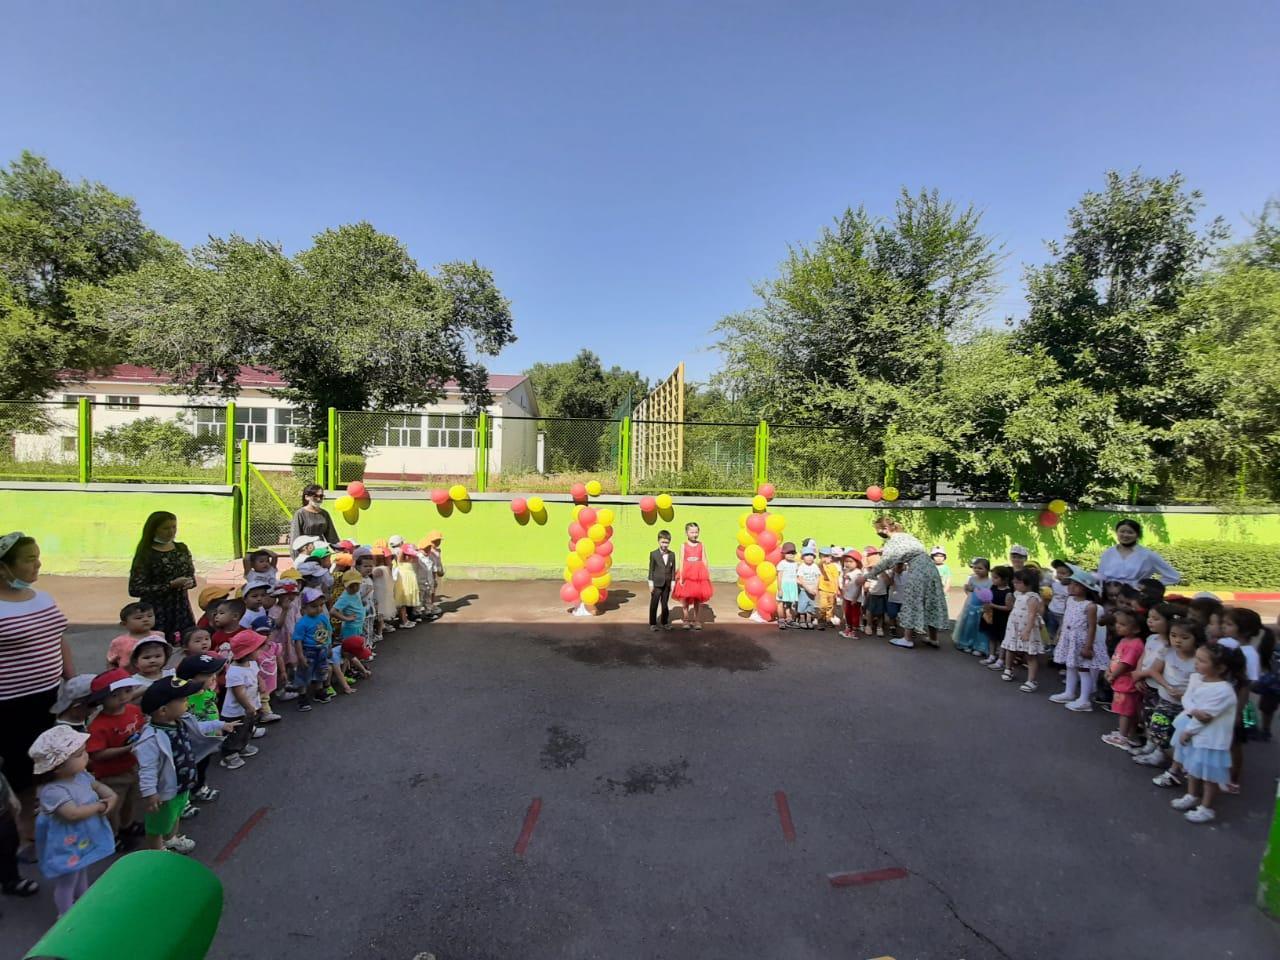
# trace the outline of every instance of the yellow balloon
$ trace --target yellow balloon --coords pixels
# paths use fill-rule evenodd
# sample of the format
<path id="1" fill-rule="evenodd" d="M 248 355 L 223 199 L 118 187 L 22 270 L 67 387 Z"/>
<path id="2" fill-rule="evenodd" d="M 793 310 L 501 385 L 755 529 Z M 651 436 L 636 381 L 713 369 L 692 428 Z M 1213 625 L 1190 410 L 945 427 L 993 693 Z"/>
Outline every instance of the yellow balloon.
<path id="1" fill-rule="evenodd" d="M 757 495 L 752 498 L 752 506 L 754 511 L 758 513 L 763 512 L 767 509 L 768 502 L 764 496 L 760 495 Z"/>
<path id="2" fill-rule="evenodd" d="M 613 556 L 612 555 L 605 557 L 605 569 L 608 570 L 613 566 Z"/>
<path id="3" fill-rule="evenodd" d="M 749 531 L 745 529 L 740 529 L 737 535 L 738 544 L 744 547 L 752 545 L 755 541 L 754 535 Z"/>
<path id="4" fill-rule="evenodd" d="M 740 591 L 737 597 L 737 605 L 740 610 L 744 611 L 752 611 L 755 607 L 755 600 L 748 594 L 744 591 Z"/>
<path id="5" fill-rule="evenodd" d="M 666 510 L 672 508 L 672 499 L 670 495 L 664 493 L 657 496 L 656 498 L 656 505 L 659 510 Z"/>
<path id="6" fill-rule="evenodd" d="M 567 566 L 570 571 L 575 571 L 584 567 L 584 558 L 578 554 L 576 551 L 569 554 L 567 560 Z"/>
<path id="7" fill-rule="evenodd" d="M 781 533 L 786 524 L 785 518 L 781 514 L 771 513 L 766 517 L 766 529 L 776 534 Z"/>
<path id="8" fill-rule="evenodd" d="M 576 554 L 585 560 L 586 558 L 591 556 L 595 551 L 595 543 L 588 538 L 582 538 L 576 543 L 575 550 Z"/>
<path id="9" fill-rule="evenodd" d="M 337 498 L 334 504 L 335 509 L 340 513 L 345 514 L 354 509 L 358 509 L 355 499 L 349 495 L 344 495 Z"/>
<path id="10" fill-rule="evenodd" d="M 598 496 L 602 493 L 602 484 L 597 480 L 590 480 L 585 485 L 588 495 L 593 497 Z"/>
<path id="11" fill-rule="evenodd" d="M 584 509 L 585 505 L 580 504 L 573 507 L 571 512 L 571 516 L 574 521 L 578 519 L 580 512 Z"/>
<path id="12" fill-rule="evenodd" d="M 776 565 L 766 560 L 756 566 L 756 574 L 761 580 L 767 584 L 772 582 L 776 579 L 777 573 Z"/>
<path id="13" fill-rule="evenodd" d="M 1048 505 L 1048 509 L 1052 512 L 1060 516 L 1065 514 L 1068 510 L 1068 505 L 1065 500 L 1059 499 L 1053 499 Z"/>
<path id="14" fill-rule="evenodd" d="M 607 532 L 604 526 L 599 523 L 594 523 L 588 529 L 588 538 L 594 543 L 600 543 L 606 538 Z"/>
<path id="15" fill-rule="evenodd" d="M 1053 599 L 1053 587 L 1046 585 L 1040 589 L 1041 596 L 1044 600 L 1049 601 Z"/>
<path id="16" fill-rule="evenodd" d="M 579 595 L 582 602 L 586 605 L 591 606 L 595 604 L 599 601 L 599 589 L 594 584 L 590 584 L 581 590 Z"/>
<path id="17" fill-rule="evenodd" d="M 608 508 L 602 508 L 597 513 L 597 522 L 606 527 L 612 525 L 615 519 L 614 511 Z"/>
<path id="18" fill-rule="evenodd" d="M 599 589 L 605 589 L 611 584 L 611 574 L 605 573 L 592 578 L 592 584 Z"/>
<path id="19" fill-rule="evenodd" d="M 468 499 L 468 493 L 466 487 L 461 484 L 455 484 L 449 488 L 449 496 L 452 501 L 462 501 Z"/>
<path id="20" fill-rule="evenodd" d="M 563 579 L 567 582 L 571 582 L 574 570 L 568 567 L 566 567 L 563 572 Z M 576 554 L 572 554 L 571 556 L 576 557 Z"/>
<path id="21" fill-rule="evenodd" d="M 883 499 L 887 502 L 892 502 L 897 500 L 899 496 L 899 491 L 896 487 L 888 486 L 883 489 L 882 493 Z"/>
<path id="22" fill-rule="evenodd" d="M 752 544 L 745 547 L 744 558 L 748 564 L 754 568 L 763 562 L 766 556 L 765 551 L 757 544 Z"/>
<path id="23" fill-rule="evenodd" d="M 738 522 L 740 528 L 745 528 L 748 519 L 751 514 L 749 513 L 744 513 L 740 515 Z"/>
<path id="24" fill-rule="evenodd" d="M 540 513 L 545 507 L 543 499 L 535 496 L 527 499 L 527 504 L 528 508 L 531 513 Z"/>

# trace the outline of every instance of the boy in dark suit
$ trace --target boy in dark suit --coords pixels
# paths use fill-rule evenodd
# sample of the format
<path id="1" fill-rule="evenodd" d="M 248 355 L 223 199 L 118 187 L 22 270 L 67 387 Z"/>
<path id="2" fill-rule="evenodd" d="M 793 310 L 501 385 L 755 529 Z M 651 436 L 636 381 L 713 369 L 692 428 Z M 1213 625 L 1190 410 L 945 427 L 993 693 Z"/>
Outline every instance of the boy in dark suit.
<path id="1" fill-rule="evenodd" d="M 649 558 L 648 585 L 651 591 L 649 610 L 649 619 L 650 629 L 656 632 L 661 628 L 670 631 L 669 612 L 668 606 L 674 578 L 675 564 L 674 553 L 669 549 L 671 538 L 669 531 L 663 530 L 658 533 L 658 549 L 652 551 Z M 661 620 L 658 619 L 659 606 L 661 610 Z"/>

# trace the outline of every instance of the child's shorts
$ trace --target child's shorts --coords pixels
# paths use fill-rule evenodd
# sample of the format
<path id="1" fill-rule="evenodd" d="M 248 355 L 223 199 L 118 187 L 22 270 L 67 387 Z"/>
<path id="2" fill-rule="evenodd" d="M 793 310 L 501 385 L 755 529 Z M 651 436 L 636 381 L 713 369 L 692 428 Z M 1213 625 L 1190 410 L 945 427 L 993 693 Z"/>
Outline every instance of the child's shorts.
<path id="1" fill-rule="evenodd" d="M 145 831 L 148 836 L 167 836 L 175 832 L 181 815 L 188 803 L 188 792 L 182 791 L 167 801 L 163 801 L 155 811 L 145 814 Z"/>
<path id="2" fill-rule="evenodd" d="M 863 606 L 865 615 L 872 617 L 881 617 L 885 615 L 887 606 L 887 594 L 881 594 L 879 595 L 868 595 L 865 600 Z"/>
<path id="3" fill-rule="evenodd" d="M 896 620 L 900 612 L 902 604 L 898 601 L 887 601 L 885 611 L 886 616 L 890 619 Z"/>
<path id="4" fill-rule="evenodd" d="M 1141 708 L 1142 698 L 1141 694 L 1135 692 L 1127 693 L 1114 691 L 1112 705 L 1112 713 L 1120 716 L 1135 717 L 1139 715 Z"/>
<path id="5" fill-rule="evenodd" d="M 327 650 L 318 646 L 304 647 L 303 663 L 299 664 L 297 681 L 302 684 L 323 682 L 328 673 L 329 658 Z"/>
<path id="6" fill-rule="evenodd" d="M 801 589 L 796 604 L 796 608 L 797 614 L 813 614 L 816 609 L 814 598 L 805 590 Z"/>

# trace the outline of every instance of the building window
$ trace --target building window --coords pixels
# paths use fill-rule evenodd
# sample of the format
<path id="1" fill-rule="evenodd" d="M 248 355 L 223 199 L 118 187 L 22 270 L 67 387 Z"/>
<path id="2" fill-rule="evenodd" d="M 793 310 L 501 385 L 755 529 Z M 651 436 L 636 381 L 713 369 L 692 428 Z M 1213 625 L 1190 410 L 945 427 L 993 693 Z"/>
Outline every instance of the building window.
<path id="1" fill-rule="evenodd" d="M 278 407 L 275 411 L 275 443 L 285 445 L 298 445 L 301 431 L 306 425 L 305 414 L 301 411 Z"/>
<path id="2" fill-rule="evenodd" d="M 73 454 L 77 452 L 77 436 L 61 436 L 61 449 L 64 454 Z"/>
<path id="3" fill-rule="evenodd" d="M 474 447 L 475 418 L 470 415 L 428 414 L 427 446 L 439 448 L 470 448 Z"/>
<path id="4" fill-rule="evenodd" d="M 268 435 L 268 408 L 245 408 L 237 407 L 235 411 L 235 437 L 236 441 L 247 440 L 253 443 L 266 443 Z"/>
<path id="5" fill-rule="evenodd" d="M 216 437 L 221 438 L 225 436 L 225 408 L 200 407 L 195 409 L 195 432 L 198 437 Z"/>
<path id="6" fill-rule="evenodd" d="M 422 443 L 421 417 L 416 415 L 388 415 L 384 421 L 384 429 L 383 446 L 420 447 Z"/>
<path id="7" fill-rule="evenodd" d="M 140 398 L 137 396 L 115 395 L 107 395 L 106 399 L 107 409 L 123 410 L 138 410 L 140 403 Z"/>
<path id="8" fill-rule="evenodd" d="M 76 407 L 81 399 L 90 399 L 89 395 L 68 394 L 64 394 L 62 398 L 63 407 Z"/>

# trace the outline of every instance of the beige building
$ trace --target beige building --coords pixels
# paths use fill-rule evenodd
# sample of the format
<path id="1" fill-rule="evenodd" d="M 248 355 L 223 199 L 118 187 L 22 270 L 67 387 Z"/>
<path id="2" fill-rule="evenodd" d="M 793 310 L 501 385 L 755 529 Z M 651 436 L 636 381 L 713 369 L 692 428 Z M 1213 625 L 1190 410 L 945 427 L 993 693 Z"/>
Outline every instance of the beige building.
<path id="1" fill-rule="evenodd" d="M 93 401 L 93 432 L 150 417 L 176 420 L 198 435 L 225 436 L 226 401 L 216 396 L 189 398 L 165 392 L 171 381 L 150 368 L 120 364 L 107 375 L 88 374 L 83 380 L 67 378 L 52 410 L 53 428 L 41 435 L 20 433 L 13 437 L 13 460 L 76 462 L 76 404 L 81 396 Z M 472 474 L 475 467 L 476 421 L 455 385 L 450 385 L 437 403 L 387 414 L 355 413 L 339 417 L 346 448 L 356 435 L 365 449 L 367 477 L 391 479 Z M 251 461 L 261 469 L 287 470 L 298 447 L 300 414 L 269 392 L 285 384 L 276 374 L 245 367 L 240 370 L 234 427 L 235 438 L 250 441 Z M 489 471 L 493 473 L 536 469 L 539 460 L 538 409 L 529 378 L 519 375 L 491 374 L 488 383 L 494 400 L 487 409 L 490 420 Z"/>

